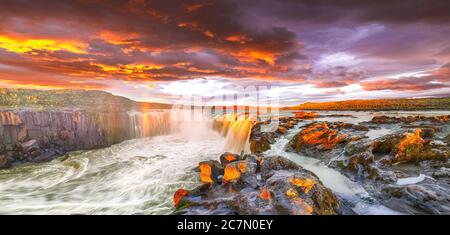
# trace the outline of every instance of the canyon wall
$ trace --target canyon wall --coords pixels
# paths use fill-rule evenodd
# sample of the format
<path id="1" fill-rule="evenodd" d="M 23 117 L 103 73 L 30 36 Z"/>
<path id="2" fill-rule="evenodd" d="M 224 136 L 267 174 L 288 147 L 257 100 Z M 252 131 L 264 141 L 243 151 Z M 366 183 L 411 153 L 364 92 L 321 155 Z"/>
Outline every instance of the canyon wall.
<path id="1" fill-rule="evenodd" d="M 0 126 L 0 168 L 8 167 L 15 163 L 27 161 L 32 162 L 41 162 L 50 160 L 55 157 L 69 151 L 80 150 L 84 150 L 105 147 L 125 140 L 167 133 L 170 131 L 170 113 L 161 111 L 154 111 L 142 113 L 138 112 L 98 112 L 96 113 L 79 110 L 55 110 L 49 111 L 24 109 L 22 110 L 0 110 L 1 125 Z"/>

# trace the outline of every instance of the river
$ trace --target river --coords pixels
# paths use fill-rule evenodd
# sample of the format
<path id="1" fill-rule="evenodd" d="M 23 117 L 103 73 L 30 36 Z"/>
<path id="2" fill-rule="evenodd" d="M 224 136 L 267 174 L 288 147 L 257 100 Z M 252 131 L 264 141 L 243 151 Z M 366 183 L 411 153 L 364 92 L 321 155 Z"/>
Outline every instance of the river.
<path id="1" fill-rule="evenodd" d="M 198 174 L 194 170 L 199 161 L 215 159 L 226 150 L 229 143 L 223 136 L 211 129 L 211 122 L 184 124 L 174 132 L 164 135 L 130 140 L 102 149 L 72 152 L 46 163 L 36 164 L 28 163 L 11 168 L 0 170 L 0 214 L 168 214 L 172 212 L 173 205 L 172 201 L 173 193 L 179 188 L 193 188 L 199 185 Z M 353 203 L 355 212 L 362 214 L 395 214 L 396 212 L 378 204 L 366 193 L 362 187 L 351 181 L 333 169 L 325 166 L 314 159 L 283 151 L 283 147 L 292 135 L 300 129 L 299 125 L 284 136 L 279 139 L 266 154 L 285 156 L 317 174 L 325 185 L 341 196 Z M 359 112 L 345 112 L 357 118 L 337 117 L 331 121 L 361 122 L 381 113 Z M 439 115 L 450 112 L 393 112 L 387 113 L 395 116 L 412 114 Z M 370 133 L 370 138 L 375 138 L 387 131 Z M 334 112 L 324 112 L 329 114 Z"/>

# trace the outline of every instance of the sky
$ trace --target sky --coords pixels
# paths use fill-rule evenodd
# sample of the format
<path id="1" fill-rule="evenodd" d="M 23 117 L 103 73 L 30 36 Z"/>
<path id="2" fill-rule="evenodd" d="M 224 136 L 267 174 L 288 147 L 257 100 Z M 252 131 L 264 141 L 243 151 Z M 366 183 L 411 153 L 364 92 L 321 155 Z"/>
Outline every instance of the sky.
<path id="1" fill-rule="evenodd" d="M 282 105 L 295 105 L 301 103 L 354 99 L 438 97 L 450 97 L 450 2 L 446 0 L 387 1 L 359 0 L 306 0 L 302 1 L 284 0 L 173 0 L 150 1 L 138 0 L 120 1 L 93 0 L 85 1 L 18 0 L 0 2 L 0 87 L 48 89 L 89 89 L 102 90 L 140 101 L 173 103 L 183 97 L 194 96 L 209 99 L 213 96 L 239 95 L 256 87 L 257 91 L 268 89 L 268 100 L 276 100 Z M 251 95 L 238 98 L 239 104 L 255 104 L 256 100 Z"/>

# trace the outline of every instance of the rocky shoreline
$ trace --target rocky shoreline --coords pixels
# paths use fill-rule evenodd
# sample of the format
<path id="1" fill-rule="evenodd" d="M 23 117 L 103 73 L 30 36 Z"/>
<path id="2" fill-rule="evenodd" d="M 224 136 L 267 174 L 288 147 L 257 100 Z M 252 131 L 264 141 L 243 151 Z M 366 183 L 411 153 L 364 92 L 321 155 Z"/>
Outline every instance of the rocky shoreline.
<path id="1" fill-rule="evenodd" d="M 199 166 L 200 179 L 204 185 L 192 190 L 179 189 L 174 196 L 175 214 L 350 214 L 355 213 L 344 202 L 329 189 L 325 187 L 317 176 L 291 161 L 279 156 L 268 156 L 264 154 L 278 138 L 296 125 L 300 125 L 298 133 L 293 136 L 285 147 L 285 151 L 295 152 L 304 156 L 319 159 L 323 164 L 334 168 L 353 181 L 359 183 L 369 194 L 383 205 L 404 214 L 450 214 L 450 121 L 448 115 L 428 117 L 422 116 L 395 117 L 387 116 L 376 116 L 368 122 L 355 123 L 315 121 L 318 116 L 312 113 L 301 113 L 291 117 L 280 117 L 277 130 L 262 132 L 263 126 L 270 125 L 271 121 L 255 122 L 248 137 L 252 154 L 240 155 L 225 153 L 217 161 L 201 162 Z M 392 133 L 381 135 L 371 139 L 366 135 L 369 131 L 381 128 L 391 129 Z"/>
<path id="2" fill-rule="evenodd" d="M 317 176 L 291 161 L 280 156 L 259 158 L 254 155 L 247 155 L 241 156 L 229 153 L 225 153 L 220 157 L 221 161 L 200 162 L 200 174 L 203 185 L 191 191 L 180 189 L 175 193 L 174 202 L 176 209 L 176 214 L 234 214 L 249 215 L 282 214 L 307 215 L 314 214 L 326 214 L 330 215 L 351 213 L 331 191 L 325 187 Z"/>

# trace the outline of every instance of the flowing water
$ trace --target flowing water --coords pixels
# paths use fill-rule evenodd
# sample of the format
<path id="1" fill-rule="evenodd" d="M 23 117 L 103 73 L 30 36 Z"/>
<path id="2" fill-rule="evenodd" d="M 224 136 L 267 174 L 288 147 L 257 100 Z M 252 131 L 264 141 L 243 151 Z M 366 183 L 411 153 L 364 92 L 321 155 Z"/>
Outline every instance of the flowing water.
<path id="1" fill-rule="evenodd" d="M 358 214 L 398 214 L 398 213 L 374 202 L 374 199 L 370 197 L 368 193 L 363 188 L 363 187 L 352 181 L 347 178 L 334 169 L 328 167 L 316 159 L 300 155 L 300 154 L 284 151 L 284 148 L 289 141 L 299 130 L 299 125 L 304 125 L 304 123 L 299 123 L 296 128 L 289 130 L 287 134 L 278 139 L 275 143 L 271 145 L 271 149 L 263 153 L 268 156 L 283 156 L 295 162 L 304 168 L 315 173 L 321 180 L 324 185 L 332 190 L 336 194 L 337 194 L 351 203 L 354 211 Z"/>
<path id="2" fill-rule="evenodd" d="M 234 150 L 236 143 L 245 149 L 248 143 L 241 143 L 248 140 L 247 125 L 244 121 L 233 124 L 225 136 L 211 128 L 213 122 L 204 121 L 195 123 L 178 122 L 169 134 L 130 140 L 103 149 L 73 152 L 47 163 L 19 165 L 11 169 L 0 170 L 0 214 L 163 214 L 172 212 L 172 195 L 179 188 L 193 188 L 199 185 L 198 174 L 194 170 L 199 161 L 215 159 L 226 150 Z M 340 196 L 352 202 L 354 211 L 361 214 L 392 214 L 396 212 L 374 202 L 363 188 L 332 169 L 325 166 L 314 159 L 283 151 L 284 146 L 300 127 L 299 125 L 285 136 L 279 139 L 266 154 L 285 156 L 317 174 L 324 184 Z M 343 117 L 336 120 L 356 123 L 367 120 L 381 113 L 349 112 L 357 118 Z M 385 132 L 372 133 L 370 138 L 375 138 Z M 392 113 L 397 116 L 409 113 Z M 142 133 L 142 130 L 136 129 L 136 133 Z M 244 127 L 245 131 L 239 129 Z"/>

